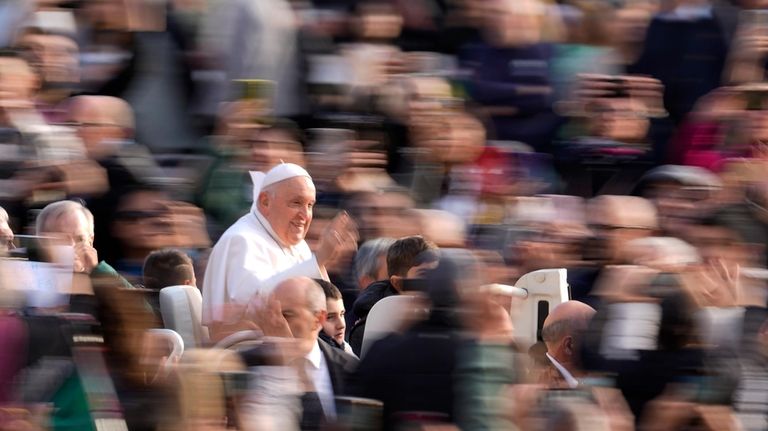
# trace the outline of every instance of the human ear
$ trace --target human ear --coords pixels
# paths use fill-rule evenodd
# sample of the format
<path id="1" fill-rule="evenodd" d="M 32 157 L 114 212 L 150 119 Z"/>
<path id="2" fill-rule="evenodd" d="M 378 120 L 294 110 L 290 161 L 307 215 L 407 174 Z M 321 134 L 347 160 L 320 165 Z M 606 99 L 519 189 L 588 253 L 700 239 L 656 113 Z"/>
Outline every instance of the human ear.
<path id="1" fill-rule="evenodd" d="M 571 336 L 566 336 L 564 340 L 563 345 L 565 352 L 567 355 L 571 356 L 574 354 L 574 350 L 573 339 Z"/>
<path id="2" fill-rule="evenodd" d="M 325 324 L 327 320 L 327 315 L 328 317 L 327 311 L 322 310 L 317 312 L 316 311 L 316 316 L 318 323 L 318 325 L 321 329 L 324 323 Z"/>
<path id="3" fill-rule="evenodd" d="M 270 198 L 268 193 L 261 192 L 258 196 L 258 208 L 261 213 L 265 215 L 267 215 L 270 203 Z"/>
<path id="4" fill-rule="evenodd" d="M 397 291 L 400 292 L 402 291 L 402 283 L 403 277 L 395 275 L 394 275 L 390 277 L 390 282 Z"/>

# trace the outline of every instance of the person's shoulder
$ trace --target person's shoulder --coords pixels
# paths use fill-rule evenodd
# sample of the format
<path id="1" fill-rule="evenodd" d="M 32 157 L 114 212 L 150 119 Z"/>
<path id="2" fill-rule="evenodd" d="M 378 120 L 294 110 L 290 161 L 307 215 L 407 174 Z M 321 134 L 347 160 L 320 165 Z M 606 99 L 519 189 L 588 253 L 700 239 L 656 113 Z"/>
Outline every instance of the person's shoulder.
<path id="1" fill-rule="evenodd" d="M 318 341 L 321 350 L 327 361 L 349 372 L 353 372 L 359 363 L 359 359 L 353 355 L 342 350 L 329 345 L 330 344 L 320 341 Z"/>
<path id="2" fill-rule="evenodd" d="M 353 304 L 353 311 L 358 318 L 366 317 L 368 312 L 378 301 L 386 297 L 396 295 L 397 292 L 388 280 L 380 280 L 372 283 L 363 290 Z"/>
<path id="3" fill-rule="evenodd" d="M 266 235 L 266 230 L 263 228 L 254 215 L 249 212 L 240 217 L 237 221 L 224 231 L 219 240 L 219 242 L 228 242 L 238 238 L 245 238 L 251 240 L 256 240 Z"/>

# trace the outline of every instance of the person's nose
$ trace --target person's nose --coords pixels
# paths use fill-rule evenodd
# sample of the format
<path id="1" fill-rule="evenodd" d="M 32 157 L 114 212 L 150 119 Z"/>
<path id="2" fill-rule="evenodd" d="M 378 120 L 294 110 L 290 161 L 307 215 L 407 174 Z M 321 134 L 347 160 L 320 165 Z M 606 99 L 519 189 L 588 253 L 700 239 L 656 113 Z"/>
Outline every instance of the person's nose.
<path id="1" fill-rule="evenodd" d="M 299 211 L 299 215 L 302 221 L 307 221 L 311 218 L 312 211 L 310 207 L 305 205 L 306 206 L 302 206 L 301 210 Z"/>
<path id="2" fill-rule="evenodd" d="M 336 329 L 340 331 L 345 329 L 346 328 L 346 324 L 344 319 L 345 318 L 341 317 L 337 320 Z"/>

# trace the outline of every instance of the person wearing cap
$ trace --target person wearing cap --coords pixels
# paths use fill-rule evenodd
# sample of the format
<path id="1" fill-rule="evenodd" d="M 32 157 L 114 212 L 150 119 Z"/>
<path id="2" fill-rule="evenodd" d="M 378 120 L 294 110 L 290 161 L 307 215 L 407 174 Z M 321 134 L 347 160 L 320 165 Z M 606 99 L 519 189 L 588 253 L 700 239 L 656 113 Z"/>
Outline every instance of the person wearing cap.
<path id="1" fill-rule="evenodd" d="M 339 214 L 326 228 L 314 253 L 310 249 L 304 239 L 311 223 L 316 193 L 312 179 L 306 170 L 296 164 L 284 163 L 273 168 L 266 173 L 252 171 L 251 176 L 254 183 L 254 202 L 250 211 L 227 229 L 213 248 L 206 271 L 202 291 L 203 300 L 202 323 L 208 326 L 213 340 L 235 330 L 253 327 L 245 318 L 244 314 L 249 303 L 256 294 L 267 294 L 280 282 L 293 277 L 303 276 L 328 280 L 324 265 L 345 249 L 356 248 L 357 234 L 355 224 L 346 213 Z"/>
<path id="2" fill-rule="evenodd" d="M 680 229 L 686 228 L 695 222 L 701 216 L 714 209 L 718 203 L 719 191 L 723 188 L 723 184 L 719 177 L 709 170 L 695 166 L 669 165 L 664 165 L 651 170 L 644 175 L 636 187 L 636 193 L 652 201 L 656 207 L 658 214 L 658 221 L 660 229 L 667 233 L 673 235 L 679 233 Z"/>

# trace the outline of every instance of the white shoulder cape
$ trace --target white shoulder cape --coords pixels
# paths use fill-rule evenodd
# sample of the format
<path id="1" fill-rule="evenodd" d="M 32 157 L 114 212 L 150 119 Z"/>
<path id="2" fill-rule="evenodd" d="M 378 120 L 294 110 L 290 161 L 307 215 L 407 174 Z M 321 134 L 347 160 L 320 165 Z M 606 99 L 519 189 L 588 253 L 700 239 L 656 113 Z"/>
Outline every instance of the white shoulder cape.
<path id="1" fill-rule="evenodd" d="M 234 310 L 239 305 L 243 311 L 256 293 L 267 293 L 279 283 L 289 278 L 300 276 L 315 278 L 326 278 L 306 242 L 302 240 L 298 245 L 291 247 L 282 246 L 265 226 L 266 220 L 258 218 L 253 212 L 249 212 L 232 225 L 222 236 L 213 248 L 206 270 L 202 292 L 203 299 L 202 322 L 205 325 L 215 322 L 233 323 L 240 319 L 240 315 L 231 315 L 225 310 Z"/>

